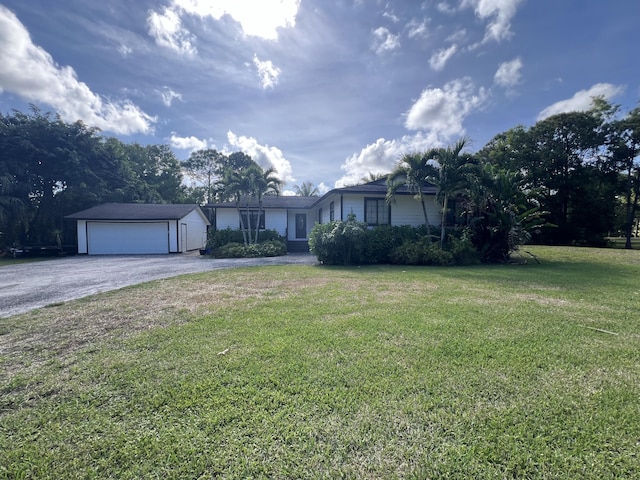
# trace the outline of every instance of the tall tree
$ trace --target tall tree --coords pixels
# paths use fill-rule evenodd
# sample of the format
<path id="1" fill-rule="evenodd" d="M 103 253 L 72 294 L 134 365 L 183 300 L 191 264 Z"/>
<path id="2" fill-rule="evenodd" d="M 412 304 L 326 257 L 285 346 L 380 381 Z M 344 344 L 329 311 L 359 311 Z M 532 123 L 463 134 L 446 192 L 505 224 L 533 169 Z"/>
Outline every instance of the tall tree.
<path id="1" fill-rule="evenodd" d="M 610 146 L 614 160 L 618 162 L 622 177 L 622 190 L 624 201 L 624 221 L 625 249 L 632 249 L 631 239 L 633 234 L 634 221 L 636 217 L 640 200 L 640 106 L 630 112 L 625 118 L 612 122 L 612 138 Z"/>
<path id="2" fill-rule="evenodd" d="M 252 182 L 253 184 L 253 196 L 257 198 L 258 202 L 258 218 L 255 232 L 254 243 L 258 243 L 259 232 L 260 228 L 260 219 L 262 218 L 263 210 L 263 197 L 268 194 L 279 195 L 282 184 L 281 180 L 277 176 L 277 171 L 272 167 L 265 170 L 259 169 Z"/>
<path id="3" fill-rule="evenodd" d="M 182 163 L 182 167 L 186 172 L 188 177 L 194 180 L 204 187 L 205 193 L 205 203 L 213 203 L 216 191 L 215 187 L 222 172 L 221 167 L 223 164 L 223 154 L 214 149 L 204 149 L 192 152 L 188 160 Z"/>
<path id="4" fill-rule="evenodd" d="M 304 181 L 301 185 L 294 185 L 294 191 L 297 196 L 310 197 L 314 197 L 319 195 L 319 190 L 312 182 L 308 182 Z"/>
<path id="5" fill-rule="evenodd" d="M 462 138 L 453 145 L 445 148 L 432 149 L 423 155 L 427 160 L 427 166 L 431 167 L 426 179 L 432 184 L 436 186 L 437 196 L 441 202 L 441 224 L 440 245 L 444 247 L 449 201 L 456 196 L 469 195 L 478 177 L 479 171 L 479 163 L 473 155 L 462 152 L 470 143 L 469 138 Z"/>

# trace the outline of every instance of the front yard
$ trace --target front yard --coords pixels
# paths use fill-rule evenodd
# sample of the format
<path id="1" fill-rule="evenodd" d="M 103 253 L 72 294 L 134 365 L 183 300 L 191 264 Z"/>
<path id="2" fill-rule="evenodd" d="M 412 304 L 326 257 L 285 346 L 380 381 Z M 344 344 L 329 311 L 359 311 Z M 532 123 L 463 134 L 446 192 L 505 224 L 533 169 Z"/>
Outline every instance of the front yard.
<path id="1" fill-rule="evenodd" d="M 531 247 L 541 264 L 444 268 L 375 266 L 358 268 L 278 266 L 219 271 L 148 283 L 0 320 L 0 478 L 524 478 L 630 478 L 640 476 L 640 331 L 640 251 Z"/>

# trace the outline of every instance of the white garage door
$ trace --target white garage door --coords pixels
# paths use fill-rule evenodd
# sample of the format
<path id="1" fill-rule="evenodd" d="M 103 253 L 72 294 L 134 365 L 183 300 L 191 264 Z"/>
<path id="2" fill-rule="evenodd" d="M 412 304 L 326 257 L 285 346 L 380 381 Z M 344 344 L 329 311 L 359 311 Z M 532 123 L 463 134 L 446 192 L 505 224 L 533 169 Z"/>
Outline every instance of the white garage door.
<path id="1" fill-rule="evenodd" d="M 169 253 L 169 229 L 168 222 L 141 223 L 87 222 L 88 254 L 164 254 Z"/>

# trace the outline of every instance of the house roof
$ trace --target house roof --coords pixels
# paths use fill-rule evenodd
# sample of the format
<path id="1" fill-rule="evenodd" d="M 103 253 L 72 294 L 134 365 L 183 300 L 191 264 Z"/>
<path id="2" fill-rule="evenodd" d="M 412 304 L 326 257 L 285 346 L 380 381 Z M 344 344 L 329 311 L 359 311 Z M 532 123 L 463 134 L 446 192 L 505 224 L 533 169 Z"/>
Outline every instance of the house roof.
<path id="1" fill-rule="evenodd" d="M 264 195 L 262 201 L 262 208 L 269 209 L 303 209 L 311 207 L 318 199 L 318 197 L 286 196 Z M 246 197 L 241 200 L 240 205 L 244 207 L 248 206 L 252 208 L 258 208 L 258 201 L 254 198 L 250 197 Z M 235 208 L 236 204 L 232 202 L 222 202 L 218 203 L 208 204 L 207 207 L 222 208 Z"/>
<path id="2" fill-rule="evenodd" d="M 312 207 L 332 195 L 350 193 L 356 194 L 375 195 L 385 196 L 388 189 L 386 182 L 386 177 L 375 181 L 363 184 L 333 189 L 320 197 L 283 196 L 267 195 L 263 196 L 263 208 L 268 209 L 303 209 Z M 242 207 L 258 208 L 258 203 L 256 199 L 248 197 L 240 202 Z M 236 204 L 232 202 L 223 202 L 219 203 L 208 204 L 207 207 L 216 208 L 235 208 Z M 412 191 L 404 185 L 397 188 L 396 195 L 414 195 L 416 191 Z M 429 184 L 424 190 L 424 194 L 436 194 L 436 190 L 435 186 Z"/>
<path id="3" fill-rule="evenodd" d="M 147 204 L 125 203 L 106 203 L 78 212 L 65 216 L 66 219 L 88 220 L 178 220 L 184 217 L 193 211 L 197 209 L 205 221 L 207 219 L 196 204 Z"/>

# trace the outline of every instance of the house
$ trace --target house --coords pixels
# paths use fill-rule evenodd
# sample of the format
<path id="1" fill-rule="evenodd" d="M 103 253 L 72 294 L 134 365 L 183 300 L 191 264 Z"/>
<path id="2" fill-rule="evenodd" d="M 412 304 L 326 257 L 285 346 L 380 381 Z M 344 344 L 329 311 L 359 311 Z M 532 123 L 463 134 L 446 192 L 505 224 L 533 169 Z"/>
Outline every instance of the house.
<path id="1" fill-rule="evenodd" d="M 91 255 L 104 254 L 157 254 L 180 253 L 201 249 L 206 246 L 207 232 L 210 223 L 199 206 L 194 204 L 140 204 L 109 203 L 100 205 L 66 216 L 66 219 L 77 220 L 78 253 Z"/>
<path id="2" fill-rule="evenodd" d="M 424 215 L 421 203 L 414 198 L 415 194 L 406 187 L 399 188 L 392 203 L 387 203 L 385 198 L 387 191 L 386 179 L 382 179 L 365 184 L 333 189 L 321 197 L 274 196 L 268 194 L 263 197 L 262 216 L 258 219 L 259 208 L 256 199 L 241 203 L 241 215 L 245 215 L 248 209 L 252 226 L 259 220 L 261 229 L 273 229 L 286 237 L 289 251 L 308 251 L 308 241 L 311 228 L 317 223 L 325 223 L 335 220 L 346 220 L 349 214 L 353 213 L 358 221 L 363 221 L 372 226 L 388 224 L 417 226 L 424 225 Z M 217 203 L 204 206 L 213 211 L 215 229 L 240 229 L 240 220 L 235 203 Z M 436 189 L 430 185 L 423 194 L 430 225 L 440 226 L 440 207 L 435 199 Z"/>

